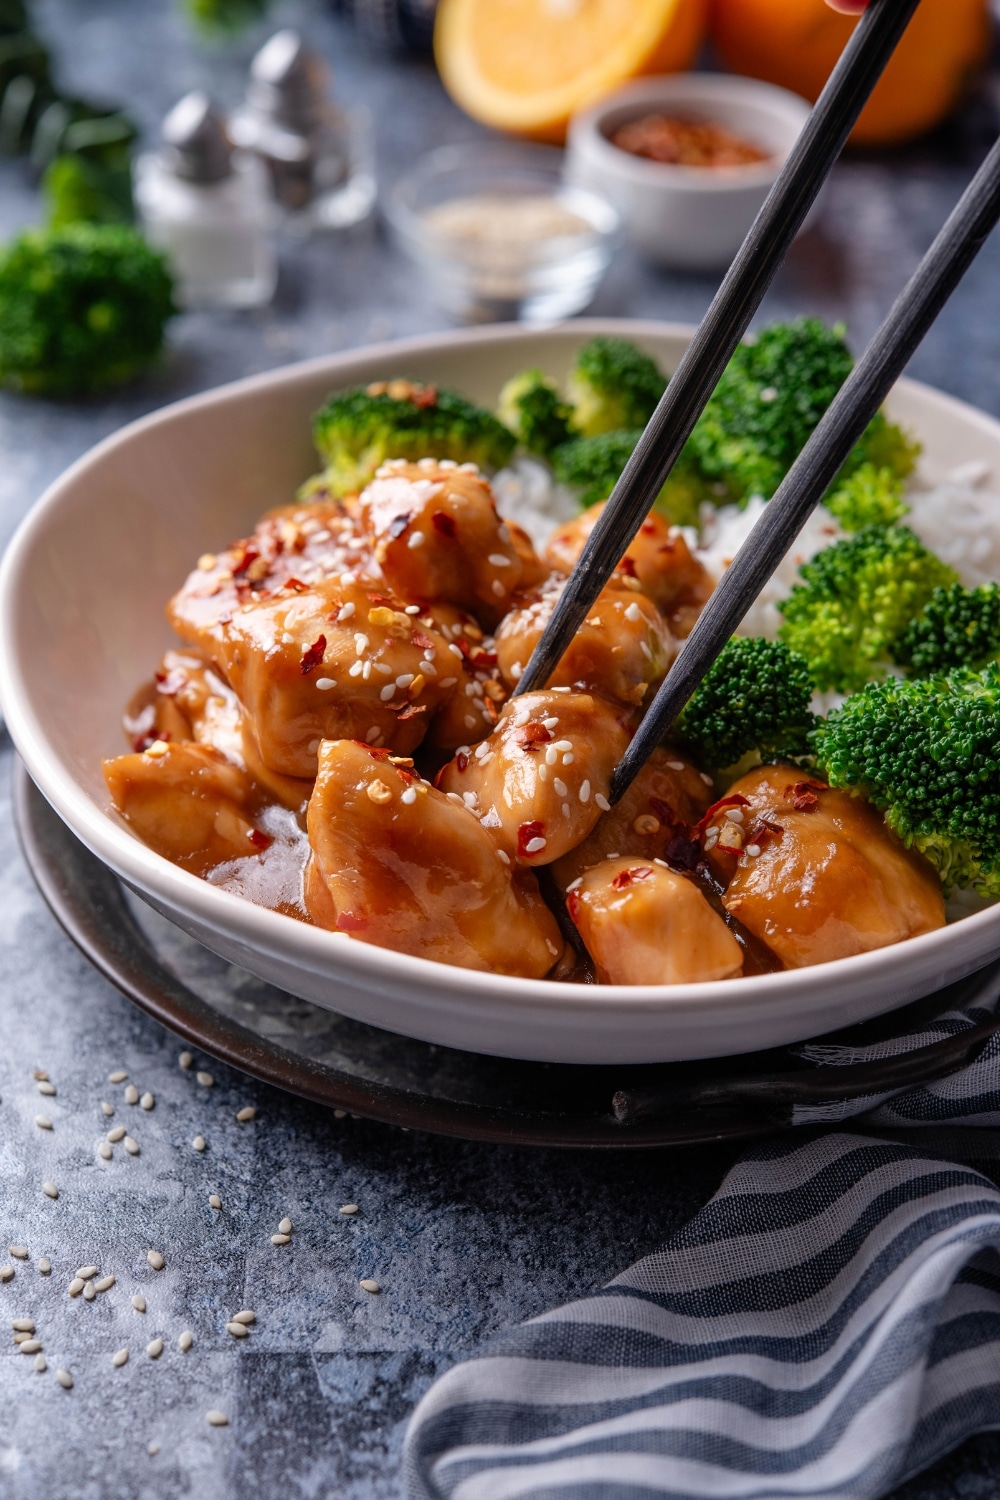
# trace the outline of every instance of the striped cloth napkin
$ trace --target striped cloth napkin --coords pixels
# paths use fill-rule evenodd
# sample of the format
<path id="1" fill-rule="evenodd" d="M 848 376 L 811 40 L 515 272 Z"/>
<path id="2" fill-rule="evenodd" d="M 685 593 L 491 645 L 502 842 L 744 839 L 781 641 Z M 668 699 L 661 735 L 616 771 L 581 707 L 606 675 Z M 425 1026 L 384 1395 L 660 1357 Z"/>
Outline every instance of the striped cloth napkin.
<path id="1" fill-rule="evenodd" d="M 602 1289 L 500 1335 L 433 1385 L 413 1413 L 406 1444 L 408 1487 L 413 1500 L 773 1500 L 779 1497 L 880 1497 L 975 1432 L 1000 1422 L 1000 1192 L 980 1173 L 895 1140 L 815 1128 L 752 1150 L 731 1170 L 713 1199 L 656 1253 L 642 1259 Z M 940 1082 L 837 1108 L 839 1117 L 859 1111 L 865 1129 L 934 1124 L 1000 1125 L 1000 1035 L 995 1035 L 973 1065 Z M 825 1063 L 849 1063 L 918 1045 L 990 1018 L 997 1011 L 996 976 L 988 990 L 918 1033 L 865 1049 L 801 1049 Z"/>

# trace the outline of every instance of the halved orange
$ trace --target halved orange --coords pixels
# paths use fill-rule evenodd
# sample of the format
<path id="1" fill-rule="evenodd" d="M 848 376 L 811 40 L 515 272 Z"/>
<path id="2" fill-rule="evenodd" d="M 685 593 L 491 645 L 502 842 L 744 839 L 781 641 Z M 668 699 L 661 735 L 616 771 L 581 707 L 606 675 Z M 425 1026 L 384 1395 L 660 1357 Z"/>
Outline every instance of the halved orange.
<path id="1" fill-rule="evenodd" d="M 702 42 L 706 25 L 707 0 L 440 0 L 435 31 L 435 54 L 442 80 L 449 93 L 468 114 L 497 129 L 555 142 L 563 141 L 570 116 L 639 74 L 681 71 L 691 65 Z"/>

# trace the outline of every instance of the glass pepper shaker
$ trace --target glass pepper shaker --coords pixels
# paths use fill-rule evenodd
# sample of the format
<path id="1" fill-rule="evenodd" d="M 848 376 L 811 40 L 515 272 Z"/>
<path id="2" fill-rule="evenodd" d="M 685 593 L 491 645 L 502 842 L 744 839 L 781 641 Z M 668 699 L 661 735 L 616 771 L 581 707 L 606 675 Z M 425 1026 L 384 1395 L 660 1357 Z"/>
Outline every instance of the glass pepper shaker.
<path id="1" fill-rule="evenodd" d="M 147 238 L 165 252 L 176 277 L 178 300 L 181 306 L 246 308 L 264 305 L 272 299 L 277 279 L 277 262 L 273 244 L 274 212 L 264 172 L 254 155 L 234 150 L 222 118 L 206 95 L 196 91 L 182 98 L 163 121 L 161 150 L 140 156 L 135 167 L 135 199 Z"/>
<path id="2" fill-rule="evenodd" d="M 366 110 L 342 108 L 331 96 L 330 74 L 324 59 L 307 47 L 298 33 L 288 28 L 275 34 L 253 58 L 245 103 L 229 125 L 236 144 L 256 154 L 268 171 L 273 197 L 282 210 L 289 228 L 298 233 L 347 227 L 366 218 L 376 199 L 370 118 Z"/>

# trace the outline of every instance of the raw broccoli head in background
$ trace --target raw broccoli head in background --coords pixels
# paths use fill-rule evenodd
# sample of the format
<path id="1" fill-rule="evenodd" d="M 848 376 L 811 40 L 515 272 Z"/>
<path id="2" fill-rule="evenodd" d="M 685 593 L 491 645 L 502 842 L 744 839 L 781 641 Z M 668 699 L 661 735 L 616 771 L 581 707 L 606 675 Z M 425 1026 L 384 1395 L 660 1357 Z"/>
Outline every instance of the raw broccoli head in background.
<path id="1" fill-rule="evenodd" d="M 389 459 L 417 460 L 426 457 L 475 463 L 488 470 L 503 467 L 517 445 L 514 435 L 492 414 L 450 391 L 397 378 L 333 394 L 313 420 L 313 438 L 326 467 L 322 480 L 331 492 L 339 496 L 359 491 L 370 481 L 380 464 Z"/>
<path id="2" fill-rule="evenodd" d="M 556 478 L 577 492 L 580 503 L 585 506 L 596 504 L 608 498 L 641 435 L 641 430 L 608 432 L 592 438 L 576 438 L 554 450 L 551 456 Z M 699 504 L 710 495 L 707 486 L 685 450 L 656 498 L 654 506 L 677 525 L 697 525 Z"/>
<path id="3" fill-rule="evenodd" d="M 860 790 L 885 813 L 887 824 L 935 865 L 947 891 L 972 887 L 987 896 L 1000 897 L 1000 669 L 992 662 L 981 674 L 962 669 L 946 676 L 908 680 L 890 679 L 864 688 L 818 725 L 813 737 L 819 765 L 833 785 Z"/>
<path id="4" fill-rule="evenodd" d="M 794 585 L 788 597 L 778 606 L 784 618 L 779 637 L 806 660 L 815 685 L 820 689 L 853 692 L 882 674 L 896 642 L 937 589 L 957 582 L 954 571 L 925 548 L 913 532 L 902 526 L 871 526 L 822 550 L 799 570 L 802 581 Z"/>
<path id="5" fill-rule="evenodd" d="M 701 764 L 713 770 L 733 766 L 750 752 L 756 752 L 764 759 L 800 757 L 811 754 L 810 733 L 817 722 L 810 708 L 813 686 L 806 662 L 783 644 L 758 637 L 731 637 L 684 709 L 671 735 Z"/>
<path id="6" fill-rule="evenodd" d="M 614 431 L 644 429 L 668 383 L 653 359 L 628 341 L 616 338 L 598 337 L 581 348 L 567 382 L 573 429 L 583 437 L 593 437 Z"/>
<path id="7" fill-rule="evenodd" d="M 561 399 L 556 382 L 535 368 L 511 378 L 500 391 L 497 417 L 528 451 L 548 457 L 556 447 L 571 439 L 570 409 Z"/>
<path id="8" fill-rule="evenodd" d="M 183 0 L 185 10 L 196 27 L 207 36 L 218 36 L 240 32 L 265 16 L 270 8 L 270 0 Z"/>
<path id="9" fill-rule="evenodd" d="M 900 520 L 910 510 L 903 498 L 903 482 L 887 467 L 878 467 L 867 461 L 838 480 L 824 498 L 823 504 L 846 532 L 855 532 L 872 525 L 886 526 Z"/>
<path id="10" fill-rule="evenodd" d="M 979 668 L 1000 654 L 1000 584 L 990 583 L 969 591 L 957 583 L 936 589 L 920 614 L 911 622 L 892 648 L 893 659 L 913 677 L 945 672 L 960 667 Z"/>
<path id="11" fill-rule="evenodd" d="M 166 322 L 175 312 L 171 279 L 163 257 L 151 249 L 136 231 L 124 225 L 74 224 L 58 230 L 29 230 L 0 250 L 0 383 L 28 393 L 67 396 L 99 391 L 121 384 L 142 371 L 162 348 Z"/>

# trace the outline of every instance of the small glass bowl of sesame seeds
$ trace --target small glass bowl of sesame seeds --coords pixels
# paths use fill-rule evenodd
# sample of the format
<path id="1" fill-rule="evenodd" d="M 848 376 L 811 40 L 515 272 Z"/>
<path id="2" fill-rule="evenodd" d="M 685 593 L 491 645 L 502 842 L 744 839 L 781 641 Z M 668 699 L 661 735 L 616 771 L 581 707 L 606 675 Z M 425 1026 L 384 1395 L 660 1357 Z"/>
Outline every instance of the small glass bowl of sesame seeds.
<path id="1" fill-rule="evenodd" d="M 396 244 L 422 272 L 432 297 L 456 320 L 468 323 L 508 321 L 547 322 L 573 315 L 589 305 L 621 239 L 619 213 L 596 193 L 563 182 L 562 153 L 548 148 L 498 143 L 443 148 L 428 154 L 392 188 L 383 207 Z"/>

